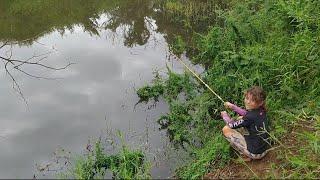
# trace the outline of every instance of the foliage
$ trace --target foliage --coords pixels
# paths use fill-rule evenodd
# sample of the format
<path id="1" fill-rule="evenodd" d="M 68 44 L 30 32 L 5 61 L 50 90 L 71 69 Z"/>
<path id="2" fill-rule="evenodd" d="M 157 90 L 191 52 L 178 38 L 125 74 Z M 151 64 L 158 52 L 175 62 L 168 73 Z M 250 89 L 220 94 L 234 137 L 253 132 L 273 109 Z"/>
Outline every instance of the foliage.
<path id="1" fill-rule="evenodd" d="M 281 137 L 292 133 L 303 120 L 308 122 L 312 127 L 319 127 L 320 91 L 320 50 L 319 45 L 320 41 L 319 2 L 315 1 L 271 0 L 267 1 L 241 0 L 230 3 L 231 7 L 221 13 L 224 23 L 211 27 L 207 33 L 192 33 L 194 43 L 181 43 L 182 38 L 177 37 L 177 43 L 172 45 L 177 47 L 175 53 L 183 52 L 181 44 L 186 44 L 185 50 L 193 62 L 204 66 L 206 70 L 201 76 L 216 92 L 226 100 L 241 105 L 243 100 L 243 92 L 248 88 L 254 85 L 262 86 L 268 93 L 267 106 L 272 129 L 271 134 L 278 143 L 282 141 Z M 221 103 L 214 98 L 204 87 L 196 83 L 193 78 L 188 78 L 193 84 L 193 94 L 187 99 L 176 98 L 176 92 L 183 92 L 188 96 L 189 92 L 185 91 L 186 83 L 181 84 L 176 83 L 175 76 L 183 76 L 169 72 L 169 77 L 163 80 L 164 84 L 171 82 L 171 88 L 177 91 L 166 91 L 163 95 L 169 105 L 170 111 L 158 121 L 166 128 L 174 141 L 186 141 L 193 147 L 199 147 L 199 142 L 203 151 L 210 152 L 210 148 L 215 149 L 215 143 L 221 143 L 222 139 L 212 139 L 212 135 L 206 132 L 214 132 L 219 133 L 223 123 L 211 119 L 219 119 L 219 111 L 222 110 Z M 304 148 L 296 152 L 287 151 L 284 144 L 282 151 L 284 155 L 281 160 L 285 163 L 278 166 L 281 170 L 281 177 L 300 178 L 306 176 L 312 178 L 319 176 L 319 137 L 319 128 L 307 129 L 302 128 L 300 139 L 295 139 L 297 144 L 305 144 Z M 199 178 L 209 171 L 207 166 L 196 164 L 213 161 L 208 157 L 199 156 L 194 157 L 196 162 L 188 165 L 178 171 L 177 176 L 187 178 Z M 177 11 L 184 11 L 178 1 L 168 1 L 170 6 Z M 227 155 L 228 151 L 223 151 L 223 156 Z"/>
<path id="2" fill-rule="evenodd" d="M 149 101 L 150 98 L 155 98 L 153 99 L 158 100 L 158 97 L 163 94 L 163 86 L 161 84 L 157 84 L 152 86 L 147 86 L 140 88 L 137 92 L 138 97 L 139 95 L 140 101 Z"/>
<path id="3" fill-rule="evenodd" d="M 145 158 L 144 154 L 140 151 L 133 151 L 129 150 L 126 146 L 123 146 L 119 153 L 113 155 L 109 155 L 103 152 L 100 141 L 95 143 L 95 147 L 93 151 L 89 151 L 85 156 L 79 156 L 75 162 L 75 166 L 61 177 L 65 178 L 88 179 L 104 179 L 108 169 L 112 172 L 112 177 L 116 179 L 148 179 L 151 177 L 147 171 L 148 167 L 145 163 Z"/>
<path id="4" fill-rule="evenodd" d="M 175 39 L 172 44 L 169 44 L 170 48 L 169 46 L 171 52 L 173 52 L 175 54 L 181 54 L 185 51 L 186 47 L 186 46 L 185 42 L 184 42 L 182 37 L 179 35 L 175 37 Z"/>
<path id="5" fill-rule="evenodd" d="M 186 98 L 190 98 L 195 95 L 194 86 L 196 85 L 191 81 L 190 80 L 190 75 L 186 73 L 182 75 L 177 74 L 171 71 L 169 67 L 167 65 L 168 75 L 168 79 L 164 81 L 161 78 L 158 72 L 155 73 L 155 78 L 153 81 L 152 85 L 148 85 L 140 88 L 137 90 L 137 94 L 140 99 L 140 102 L 147 101 L 152 98 L 157 101 L 159 96 L 161 95 L 165 96 L 167 101 L 171 101 L 178 98 L 178 97 L 181 92 L 186 92 Z"/>
<path id="6" fill-rule="evenodd" d="M 187 165 L 182 167 L 176 171 L 176 175 L 180 178 L 185 179 L 197 179 L 201 178 L 204 174 L 208 173 L 212 168 L 217 168 L 223 166 L 231 158 L 228 156 L 230 148 L 228 144 L 224 139 L 223 135 L 220 133 L 214 133 L 216 134 L 212 134 L 212 139 L 207 142 L 204 146 L 204 147 L 199 148 L 195 148 L 193 151 L 193 156 L 195 160 Z"/>

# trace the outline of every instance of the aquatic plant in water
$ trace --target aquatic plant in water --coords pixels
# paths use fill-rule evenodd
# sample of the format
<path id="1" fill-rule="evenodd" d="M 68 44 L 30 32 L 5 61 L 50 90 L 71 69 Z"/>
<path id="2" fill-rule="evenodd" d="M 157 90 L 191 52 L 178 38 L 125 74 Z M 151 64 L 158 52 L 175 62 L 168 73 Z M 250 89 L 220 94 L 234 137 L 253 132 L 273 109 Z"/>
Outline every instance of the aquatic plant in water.
<path id="1" fill-rule="evenodd" d="M 79 156 L 75 161 L 75 165 L 67 172 L 60 175 L 61 178 L 91 179 L 104 179 L 108 175 L 107 172 L 111 172 L 111 177 L 117 179 L 150 179 L 149 169 L 145 159 L 145 155 L 140 151 L 135 151 L 129 150 L 127 146 L 123 146 L 118 153 L 110 155 L 105 153 L 101 145 L 100 141 L 97 141 L 93 150 L 88 152 L 85 156 Z"/>

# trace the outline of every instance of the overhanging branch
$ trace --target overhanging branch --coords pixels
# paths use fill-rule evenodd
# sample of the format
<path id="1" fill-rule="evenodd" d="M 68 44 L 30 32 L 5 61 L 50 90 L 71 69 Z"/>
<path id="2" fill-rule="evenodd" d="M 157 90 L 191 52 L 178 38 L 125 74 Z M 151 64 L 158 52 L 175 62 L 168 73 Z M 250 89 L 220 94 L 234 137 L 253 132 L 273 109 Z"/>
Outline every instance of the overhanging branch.
<path id="1" fill-rule="evenodd" d="M 48 58 L 48 56 L 53 52 L 51 51 L 38 55 L 34 55 L 24 60 L 23 59 L 13 58 L 12 46 L 13 44 L 6 41 L 0 46 L 0 50 L 5 48 L 6 46 L 10 46 L 10 49 L 3 55 L 0 54 L 0 60 L 2 60 L 4 64 L 4 68 L 6 72 L 9 76 L 13 83 L 13 89 L 17 91 L 26 104 L 27 104 L 26 98 L 24 96 L 20 87 L 20 86 L 13 75 L 11 71 L 15 70 L 27 76 L 38 79 L 45 79 L 50 80 L 59 79 L 57 78 L 50 78 L 37 75 L 31 73 L 26 71 L 27 70 L 21 69 L 26 65 L 31 65 L 50 70 L 56 71 L 63 70 L 75 63 L 68 63 L 67 65 L 60 67 L 55 67 L 48 65 L 47 65 L 42 62 Z M 12 70 L 9 68 L 12 67 Z"/>

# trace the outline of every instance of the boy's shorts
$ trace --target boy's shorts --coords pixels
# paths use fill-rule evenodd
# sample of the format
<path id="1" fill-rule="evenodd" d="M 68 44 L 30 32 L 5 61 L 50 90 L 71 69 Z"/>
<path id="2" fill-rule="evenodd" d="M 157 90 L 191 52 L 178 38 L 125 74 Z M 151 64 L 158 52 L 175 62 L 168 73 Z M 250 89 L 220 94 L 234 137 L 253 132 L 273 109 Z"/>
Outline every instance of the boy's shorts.
<path id="1" fill-rule="evenodd" d="M 244 137 L 241 133 L 234 129 L 231 129 L 231 133 L 227 136 L 226 137 L 226 138 L 230 143 L 233 147 L 235 149 L 240 153 L 245 155 L 252 159 L 260 159 L 264 157 L 266 155 L 267 151 L 266 151 L 261 154 L 256 154 L 250 153 L 247 149 L 247 145 Z"/>

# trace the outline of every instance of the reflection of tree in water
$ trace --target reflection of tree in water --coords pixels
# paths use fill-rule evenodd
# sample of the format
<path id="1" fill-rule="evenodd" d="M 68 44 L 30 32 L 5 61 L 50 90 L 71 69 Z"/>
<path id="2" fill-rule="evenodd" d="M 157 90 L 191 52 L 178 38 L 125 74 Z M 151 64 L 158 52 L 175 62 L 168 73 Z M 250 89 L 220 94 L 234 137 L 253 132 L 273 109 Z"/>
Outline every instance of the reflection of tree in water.
<path id="1" fill-rule="evenodd" d="M 45 65 L 43 62 L 50 53 L 46 53 L 29 57 L 18 59 L 12 53 L 12 47 L 16 45 L 30 45 L 44 35 L 56 31 L 60 32 L 63 36 L 66 30 L 73 31 L 76 25 L 81 26 L 91 35 L 99 35 L 100 27 L 98 21 L 102 13 L 107 13 L 110 19 L 105 24 L 104 28 L 115 31 L 120 26 L 128 29 L 124 32 L 124 44 L 129 47 L 136 45 L 142 45 L 146 43 L 150 37 L 150 33 L 145 22 L 146 18 L 152 13 L 152 1 L 146 0 L 107 0 L 94 0 L 90 1 L 84 0 L 53 0 L 49 1 L 9 0 L 2 0 L 0 3 L 0 59 L 4 64 L 5 71 L 9 76 L 13 83 L 13 87 L 21 96 L 25 100 L 19 85 L 14 76 L 13 71 L 19 72 L 34 78 L 47 78 L 30 73 L 23 68 L 27 65 L 31 65 L 50 70 L 59 70 L 67 68 L 70 63 L 62 67 L 53 67 Z M 8 51 L 11 53 L 6 53 Z"/>
<path id="2" fill-rule="evenodd" d="M 92 1 L 82 0 L 52 0 L 48 1 L 44 0 L 40 1 L 18 0 L 13 1 L 11 0 L 0 0 L 0 41 L 12 41 L 16 42 L 23 41 L 22 44 L 27 44 L 47 33 L 57 30 L 62 33 L 67 29 L 72 30 L 75 24 L 83 26 L 85 30 L 91 34 L 98 34 L 96 20 L 103 9 L 105 2 L 104 0 L 96 0 Z"/>
<path id="3" fill-rule="evenodd" d="M 194 49 L 189 49 L 196 43 L 195 38 L 198 34 L 206 33 L 209 27 L 212 26 L 223 25 L 224 22 L 222 22 L 223 18 L 219 17 L 217 9 L 226 9 L 231 1 L 229 0 L 169 0 L 159 1 L 157 6 L 158 10 L 154 13 L 153 18 L 156 22 L 158 28 L 157 31 L 165 35 L 165 38 L 170 47 L 176 43 L 176 37 L 181 37 L 184 42 L 188 45 L 187 56 L 192 56 L 193 53 L 196 53 Z"/>
<path id="4" fill-rule="evenodd" d="M 129 28 L 124 32 L 124 39 L 125 37 L 124 45 L 130 47 L 134 46 L 135 44 L 142 45 L 146 44 L 150 36 L 150 32 L 148 29 L 146 22 L 146 17 L 150 16 L 153 12 L 153 2 L 149 0 L 134 0 L 136 1 L 128 0 L 123 1 L 118 1 L 116 8 L 108 12 L 110 18 L 105 24 L 105 28 L 114 31 L 120 26 L 124 26 Z"/>
<path id="5" fill-rule="evenodd" d="M 79 25 L 83 27 L 85 31 L 92 35 L 99 35 L 99 26 L 97 21 L 102 13 L 107 12 L 111 18 L 105 25 L 105 29 L 110 29 L 114 31 L 118 26 L 123 26 L 129 29 L 124 33 L 125 45 L 131 47 L 136 44 L 141 45 L 145 44 L 148 40 L 150 34 L 145 23 L 145 17 L 149 16 L 152 12 L 152 1 L 148 0 L 107 0 L 94 0 L 90 1 L 84 0 L 63 0 L 41 1 L 18 0 L 14 1 L 10 0 L 2 0 L 0 3 L 0 41 L 7 42 L 5 41 L 21 42 L 21 44 L 30 44 L 35 40 L 40 37 L 55 30 L 59 31 L 62 35 L 67 29 L 72 31 L 75 25 Z"/>
<path id="6" fill-rule="evenodd" d="M 8 41 L 21 42 L 21 44 L 30 44 L 35 40 L 43 35 L 57 30 L 62 34 L 67 30 L 73 31 L 75 25 L 82 26 L 90 35 L 99 35 L 100 28 L 97 21 L 102 13 L 106 13 L 109 19 L 104 23 L 102 27 L 115 32 L 118 27 L 122 27 L 125 46 L 131 47 L 135 45 L 144 45 L 150 37 L 150 29 L 148 29 L 148 19 L 155 19 L 158 28 L 157 31 L 166 35 L 167 40 L 171 45 L 174 36 L 179 35 L 185 38 L 186 42 L 190 41 L 190 35 L 192 31 L 199 32 L 203 31 L 207 25 L 214 25 L 216 18 L 214 11 L 214 6 L 225 6 L 224 1 L 220 0 L 215 1 L 211 0 L 177 0 L 175 1 L 167 0 L 93 0 L 89 1 L 85 0 L 52 0 L 48 1 L 44 0 L 39 1 L 19 0 L 0 0 L 0 41 L 4 42 Z"/>
<path id="7" fill-rule="evenodd" d="M 150 24 L 149 19 L 155 20 L 157 28 L 157 32 L 164 34 L 167 42 L 170 46 L 175 43 L 175 36 L 180 35 L 187 44 L 193 43 L 192 32 L 203 32 L 209 25 L 213 25 L 217 20 L 214 10 L 216 5 L 223 7 L 226 3 L 222 0 L 177 0 L 173 1 L 169 0 L 88 0 L 52 0 L 48 1 L 44 0 L 39 1 L 19 0 L 0 0 L 0 41 L 0 45 L 5 46 L 9 44 L 29 45 L 45 34 L 57 31 L 63 35 L 67 29 L 73 31 L 76 25 L 81 26 L 91 35 L 100 35 L 99 31 L 103 28 L 116 32 L 120 26 L 123 34 L 124 41 L 124 45 L 128 47 L 132 47 L 136 45 L 143 45 L 147 43 L 151 34 Z M 0 57 L 5 63 L 5 68 L 8 74 L 11 75 L 7 68 L 10 64 L 16 70 L 26 74 L 23 70 L 21 65 L 17 66 L 18 61 L 11 60 L 0 52 Z M 97 22 L 103 13 L 107 14 L 108 20 L 101 25 Z M 15 78 L 11 78 L 15 83 Z M 24 61 L 23 65 L 28 63 Z M 191 52 L 190 49 L 187 54 Z"/>
<path id="8" fill-rule="evenodd" d="M 150 36 L 150 29 L 148 29 L 148 18 L 154 19 L 158 28 L 157 31 L 165 35 L 166 39 L 169 44 L 173 43 L 176 35 L 182 36 L 187 43 L 191 43 L 192 39 L 192 32 L 200 33 L 205 32 L 209 26 L 216 25 L 220 21 L 215 9 L 223 9 L 227 8 L 228 0 L 178 0 L 174 1 L 168 0 L 123 0 L 121 1 L 116 1 L 113 9 L 108 12 L 110 19 L 106 22 L 104 27 L 113 31 L 116 31 L 118 27 L 123 26 L 128 27 L 128 30 L 124 32 L 124 37 L 125 39 L 124 44 L 130 48 L 136 44 L 141 45 L 146 44 Z M 170 3 L 179 7 L 169 9 Z"/>

